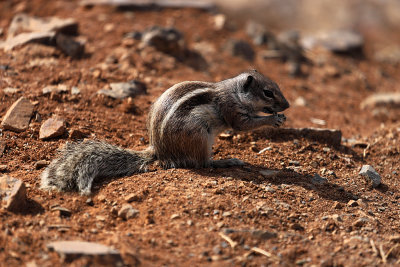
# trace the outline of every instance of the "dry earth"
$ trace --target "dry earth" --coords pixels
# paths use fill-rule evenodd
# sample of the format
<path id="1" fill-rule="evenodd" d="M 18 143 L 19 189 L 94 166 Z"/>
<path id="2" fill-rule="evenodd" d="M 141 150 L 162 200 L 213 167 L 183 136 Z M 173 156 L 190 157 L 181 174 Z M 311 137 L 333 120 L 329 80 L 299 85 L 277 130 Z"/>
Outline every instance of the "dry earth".
<path id="1" fill-rule="evenodd" d="M 400 260 L 399 230 L 400 110 L 395 108 L 361 109 L 360 103 L 372 93 L 399 91 L 400 70 L 396 64 L 384 64 L 374 60 L 369 44 L 374 39 L 366 39 L 366 57 L 337 56 L 321 50 L 307 53 L 313 64 L 303 66 L 304 76 L 294 78 L 288 75 L 286 65 L 278 60 L 265 60 L 259 54 L 266 47 L 253 46 L 258 55 L 252 63 L 223 51 L 224 42 L 233 37 L 250 41 L 241 25 L 237 30 L 215 30 L 213 13 L 194 9 L 140 9 L 123 11 L 107 6 L 81 7 L 77 1 L 0 1 L 0 25 L 3 29 L 2 39 L 6 39 L 8 26 L 15 14 L 23 12 L 40 17 L 75 18 L 79 24 L 79 39 L 85 41 L 85 53 L 81 59 L 70 58 L 51 45 L 29 44 L 10 51 L 0 51 L 0 116 L 4 116 L 11 105 L 23 95 L 34 104 L 34 114 L 27 130 L 19 133 L 2 129 L 0 139 L 5 145 L 5 151 L 0 157 L 1 172 L 22 180 L 27 188 L 28 203 L 21 212 L 0 211 L 0 266 L 59 266 L 67 263 L 73 266 L 94 265 L 91 257 L 82 257 L 70 262 L 46 247 L 51 241 L 72 240 L 89 241 L 111 246 L 120 251 L 125 264 L 149 266 L 279 266 L 358 266 L 397 265 Z M 41 169 L 36 168 L 37 161 L 53 159 L 59 146 L 79 138 L 100 139 L 123 147 L 140 150 L 149 142 L 146 132 L 146 115 L 152 102 L 171 85 L 186 80 L 218 81 L 235 75 L 248 68 L 256 68 L 277 82 L 292 105 L 285 113 L 288 119 L 284 127 L 316 127 L 340 129 L 343 135 L 342 145 L 335 147 L 313 140 L 288 135 L 271 138 L 265 130 L 243 133 L 232 133 L 232 138 L 219 138 L 214 145 L 215 158 L 238 158 L 247 162 L 246 166 L 223 169 L 163 169 L 153 166 L 152 172 L 97 183 L 90 199 L 75 193 L 44 192 L 39 189 Z M 189 50 L 199 49 L 208 65 L 199 67 L 196 60 L 178 59 L 149 47 L 141 47 L 138 40 L 124 38 L 125 34 L 134 31 L 142 31 L 152 25 L 172 26 L 181 31 Z M 112 82 L 125 82 L 133 79 L 145 82 L 148 94 L 117 101 L 95 93 Z M 42 122 L 54 116 L 64 119 L 67 131 L 60 137 L 47 140 L 38 139 Z M 357 174 L 364 164 L 372 165 L 382 178 L 382 184 L 376 188 Z M 43 87 L 59 84 L 78 87 L 80 94 L 62 93 L 42 94 Z M 140 211 L 136 217 L 126 220 L 116 215 L 130 197 L 132 207 Z M 264 176 L 260 170 L 280 170 L 276 175 Z M 313 179 L 315 173 L 326 178 L 324 183 L 318 184 Z M 7 93 L 2 90 L 8 87 L 20 89 L 15 93 Z M 305 105 L 297 105 L 299 96 L 305 99 Z M 68 210 L 64 212 L 53 208 L 58 206 Z"/>

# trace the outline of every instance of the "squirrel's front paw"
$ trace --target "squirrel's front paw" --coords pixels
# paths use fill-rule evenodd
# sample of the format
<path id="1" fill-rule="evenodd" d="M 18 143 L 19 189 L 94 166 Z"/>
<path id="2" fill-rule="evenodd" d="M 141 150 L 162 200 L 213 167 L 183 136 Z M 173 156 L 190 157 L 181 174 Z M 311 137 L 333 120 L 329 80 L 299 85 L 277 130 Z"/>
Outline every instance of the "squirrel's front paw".
<path id="1" fill-rule="evenodd" d="M 282 125 L 286 120 L 286 116 L 283 114 L 275 114 L 274 117 L 274 121 L 273 125 L 276 127 L 278 127 Z"/>

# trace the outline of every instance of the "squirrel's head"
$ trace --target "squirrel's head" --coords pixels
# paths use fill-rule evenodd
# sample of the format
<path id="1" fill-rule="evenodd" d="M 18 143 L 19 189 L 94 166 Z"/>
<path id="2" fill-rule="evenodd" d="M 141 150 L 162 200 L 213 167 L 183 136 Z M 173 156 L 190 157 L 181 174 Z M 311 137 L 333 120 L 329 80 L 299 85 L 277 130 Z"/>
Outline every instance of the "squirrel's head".
<path id="1" fill-rule="evenodd" d="M 255 112 L 261 112 L 273 114 L 279 112 L 283 111 L 290 106 L 288 102 L 280 90 L 279 86 L 274 82 L 270 79 L 264 76 L 255 70 L 249 71 L 241 74 L 240 84 L 242 92 L 250 103 Z"/>

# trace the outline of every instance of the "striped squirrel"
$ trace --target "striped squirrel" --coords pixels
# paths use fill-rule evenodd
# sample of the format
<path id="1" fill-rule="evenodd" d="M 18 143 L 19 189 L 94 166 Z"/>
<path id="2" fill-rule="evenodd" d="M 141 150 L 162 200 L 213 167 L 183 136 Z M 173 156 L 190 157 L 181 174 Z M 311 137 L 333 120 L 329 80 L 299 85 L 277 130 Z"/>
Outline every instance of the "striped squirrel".
<path id="1" fill-rule="evenodd" d="M 239 166 L 244 164 L 241 160 L 235 159 L 211 160 L 213 142 L 215 137 L 224 130 L 229 129 L 244 131 L 255 129 L 264 126 L 273 126 L 278 127 L 284 123 L 286 119 L 285 115 L 277 113 L 289 108 L 289 104 L 281 92 L 277 84 L 255 70 L 251 70 L 229 79 L 217 83 L 194 81 L 183 82 L 175 85 L 164 92 L 156 101 L 149 112 L 148 121 L 149 144 L 148 148 L 142 151 L 134 151 L 121 148 L 100 141 L 86 141 L 79 143 L 68 143 L 60 153 L 58 158 L 52 161 L 42 174 L 41 179 L 41 188 L 49 190 L 54 189 L 65 191 L 78 190 L 83 196 L 91 193 L 92 184 L 96 178 L 128 176 L 140 172 L 145 172 L 149 164 L 155 161 L 164 168 L 190 168 Z M 272 114 L 267 116 L 258 115 L 261 112 Z"/>

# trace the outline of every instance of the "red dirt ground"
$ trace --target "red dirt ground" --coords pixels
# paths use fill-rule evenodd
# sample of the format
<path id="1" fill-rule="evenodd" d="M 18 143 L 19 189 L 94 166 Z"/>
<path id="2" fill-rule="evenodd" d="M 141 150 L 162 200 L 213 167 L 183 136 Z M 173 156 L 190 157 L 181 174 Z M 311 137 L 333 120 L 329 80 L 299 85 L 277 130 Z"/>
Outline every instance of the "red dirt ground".
<path id="1" fill-rule="evenodd" d="M 400 246 L 395 242 L 400 230 L 399 215 L 400 131 L 399 110 L 393 109 L 374 117 L 372 110 L 361 110 L 360 103 L 374 92 L 399 91 L 400 69 L 394 65 L 384 65 L 373 60 L 368 45 L 365 59 L 357 59 L 316 51 L 309 55 L 316 64 L 304 67 L 305 76 L 300 78 L 289 77 L 284 62 L 257 57 L 252 63 L 231 56 L 222 50 L 223 44 L 231 37 L 249 40 L 241 26 L 237 31 L 214 30 L 213 14 L 191 9 L 137 10 L 126 12 L 110 7 L 83 8 L 77 1 L 1 1 L 0 6 L 0 27 L 4 28 L 3 40 L 13 16 L 21 11 L 41 17 L 53 16 L 75 18 L 79 23 L 79 35 L 86 40 L 86 56 L 81 59 L 71 59 L 53 47 L 31 44 L 8 52 L 0 51 L 0 65 L 9 65 L 9 69 L 0 71 L 0 88 L 13 87 L 21 89 L 18 94 L 6 94 L 0 89 L 0 117 L 19 97 L 24 96 L 36 103 L 35 114 L 27 131 L 20 133 L 2 130 L 0 139 L 6 143 L 6 150 L 0 158 L 0 164 L 7 165 L 6 173 L 25 182 L 29 200 L 28 212 L 20 214 L 0 210 L 0 261 L 2 266 L 59 266 L 65 264 L 58 254 L 47 249 L 46 244 L 58 240 L 80 240 L 101 243 L 119 249 L 127 266 L 140 262 L 144 266 L 271 266 L 312 266 L 371 266 L 400 263 Z M 146 115 L 152 102 L 165 90 L 175 83 L 187 80 L 217 81 L 231 77 L 249 68 L 255 68 L 277 82 L 292 106 L 285 113 L 288 119 L 284 127 L 318 127 L 310 121 L 315 118 L 327 121 L 324 127 L 342 130 L 343 137 L 370 145 L 368 149 L 345 142 L 337 148 L 301 138 L 294 140 L 289 138 L 271 139 L 261 130 L 245 133 L 235 133 L 231 140 L 217 140 L 214 146 L 215 158 L 238 158 L 246 161 L 247 166 L 224 169 L 161 169 L 156 166 L 150 172 L 117 179 L 96 185 L 92 196 L 93 206 L 86 203 L 88 198 L 75 193 L 44 192 L 39 189 L 41 170 L 34 168 L 37 161 L 54 159 L 58 147 L 71 139 L 67 134 L 57 139 L 43 141 L 38 138 L 41 122 L 55 114 L 65 119 L 68 131 L 79 128 L 90 139 L 100 139 L 123 147 L 140 150 L 147 146 Z M 152 25 L 173 26 L 183 32 L 188 49 L 193 49 L 201 41 L 213 48 L 204 55 L 209 67 L 202 71 L 150 48 L 140 49 L 138 42 L 123 41 L 124 34 L 136 30 L 141 31 Z M 113 100 L 96 95 L 97 91 L 112 82 L 123 82 L 136 79 L 146 83 L 149 94 L 135 97 L 132 104 L 129 100 Z M 57 84 L 76 86 L 82 91 L 77 97 L 69 94 L 53 97 L 42 95 L 42 87 Z M 137 218 L 124 220 L 115 215 L 132 192 L 138 194 L 140 199 L 130 204 L 141 212 Z M 358 173 L 363 164 L 371 164 L 382 177 L 383 185 L 373 189 Z M 71 217 L 62 217 L 50 208 L 58 205 L 72 211 Z M 268 179 L 258 172 L 264 169 L 284 170 L 279 175 Z M 310 181 L 316 173 L 329 179 L 325 185 L 315 185 Z M 273 237 L 263 238 L 251 231 L 260 230 L 274 233 Z M 306 100 L 307 106 L 294 106 L 294 100 L 301 96 Z M 90 261 L 86 257 L 67 264 L 81 266 Z M 233 247 L 219 234 L 224 233 L 238 244 Z M 251 251 L 254 246 L 273 255 L 267 256 Z M 116 64 L 106 63 L 111 54 L 120 61 Z M 357 206 L 348 206 L 349 200 L 357 200 Z M 300 166 L 292 166 L 290 161 L 298 161 Z M 267 147 L 272 148 L 260 154 L 260 150 Z M 257 53 L 264 48 L 255 47 Z"/>

